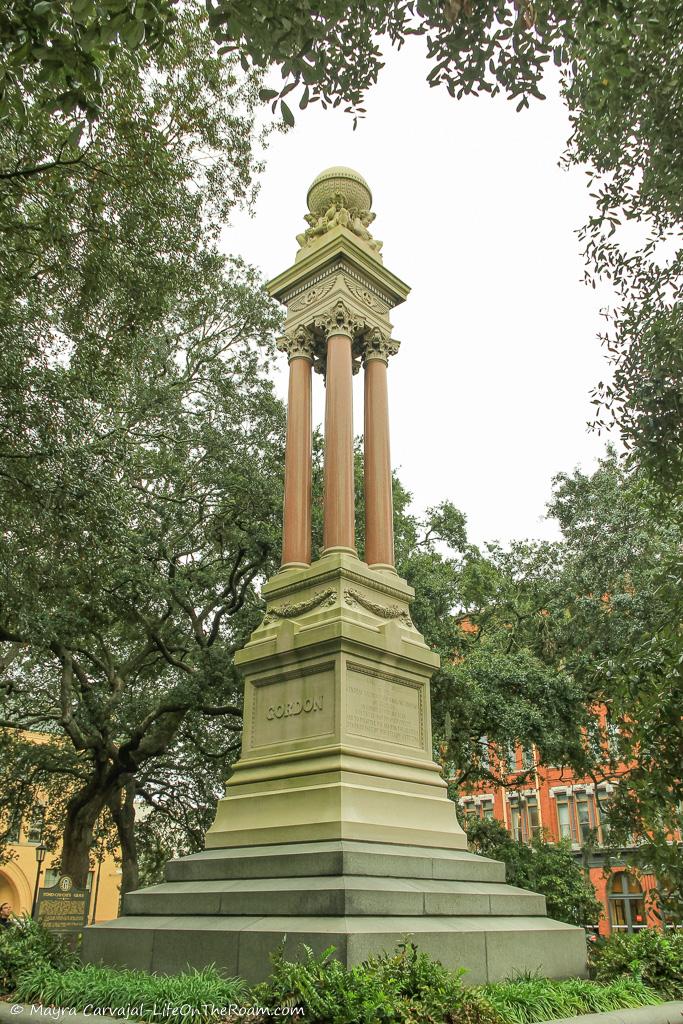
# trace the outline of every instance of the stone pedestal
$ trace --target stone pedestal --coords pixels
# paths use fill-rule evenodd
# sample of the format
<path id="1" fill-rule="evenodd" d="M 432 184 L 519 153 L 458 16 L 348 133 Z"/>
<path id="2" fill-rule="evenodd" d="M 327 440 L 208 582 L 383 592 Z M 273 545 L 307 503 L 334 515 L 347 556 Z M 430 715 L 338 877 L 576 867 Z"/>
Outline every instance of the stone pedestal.
<path id="1" fill-rule="evenodd" d="M 126 895 L 121 919 L 86 929 L 82 955 L 87 960 L 170 973 L 215 962 L 219 969 L 257 982 L 269 974 L 269 955 L 286 935 L 285 954 L 295 957 L 302 942 L 319 952 L 334 944 L 337 956 L 349 965 L 394 946 L 406 936 L 451 968 L 467 967 L 469 984 L 500 980 L 514 970 L 537 970 L 552 977 L 583 975 L 585 968 L 584 931 L 546 918 L 544 897 L 506 885 L 504 865 L 466 852 L 466 840 L 432 754 L 428 680 L 438 663 L 409 618 L 410 588 L 394 573 L 372 570 L 351 555 L 336 552 L 305 569 L 282 572 L 266 585 L 266 617 L 238 658 L 245 680 L 245 727 L 242 752 L 206 840 L 207 851 L 168 863 L 165 883 Z"/>
<path id="2" fill-rule="evenodd" d="M 208 848 L 330 839 L 351 839 L 463 848 L 467 845 L 439 770 L 432 760 L 429 679 L 439 663 L 409 619 L 409 602 L 414 593 L 396 574 L 372 571 L 355 556 L 334 552 L 306 569 L 281 573 L 266 584 L 267 612 L 263 623 L 236 658 L 245 678 L 245 728 L 242 753 L 205 843 Z"/>
<path id="3" fill-rule="evenodd" d="M 286 935 L 285 953 L 294 957 L 303 942 L 320 952 L 330 945 L 347 965 L 393 947 L 407 935 L 450 968 L 467 967 L 469 983 L 500 980 L 512 971 L 537 970 L 554 978 L 585 973 L 584 930 L 548 920 L 543 897 L 505 885 L 504 865 L 467 853 L 466 841 L 432 752 L 429 679 L 439 664 L 410 619 L 411 588 L 394 571 L 389 444 L 387 362 L 398 350 L 387 314 L 408 295 L 408 287 L 383 266 L 379 242 L 369 234 L 371 193 L 357 172 L 335 167 L 319 176 L 309 191 L 309 229 L 297 237 L 301 247 L 294 264 L 268 286 L 288 310 L 285 335 L 279 344 L 291 360 L 282 570 L 264 586 L 266 616 L 236 660 L 245 679 L 243 748 L 201 853 L 168 863 L 165 883 L 126 895 L 121 919 L 89 928 L 84 932 L 83 959 L 168 972 L 215 963 L 223 972 L 259 981 L 269 973 L 269 955 Z M 310 565 L 310 367 L 327 375 L 324 534 L 324 556 Z M 365 426 L 366 564 L 356 556 L 354 527 L 352 372 L 365 366 Z"/>

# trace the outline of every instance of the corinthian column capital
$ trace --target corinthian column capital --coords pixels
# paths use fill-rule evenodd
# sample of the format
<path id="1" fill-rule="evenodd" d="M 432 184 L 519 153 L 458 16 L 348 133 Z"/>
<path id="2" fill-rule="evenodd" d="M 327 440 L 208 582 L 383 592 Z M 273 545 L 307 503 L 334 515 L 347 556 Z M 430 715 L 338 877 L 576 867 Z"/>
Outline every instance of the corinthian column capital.
<path id="1" fill-rule="evenodd" d="M 400 342 L 390 336 L 389 332 L 376 328 L 372 328 L 363 337 L 361 343 L 361 349 L 363 362 L 367 364 L 370 360 L 379 359 L 388 364 L 389 357 L 395 355 L 398 351 L 400 346 Z"/>
<path id="2" fill-rule="evenodd" d="M 290 362 L 296 358 L 306 358 L 313 362 L 315 351 L 315 337 L 313 331 L 309 328 L 300 324 L 299 326 L 290 331 L 286 331 L 283 337 L 277 340 L 276 345 L 278 350 L 286 353 Z"/>
<path id="3" fill-rule="evenodd" d="M 319 316 L 314 320 L 314 329 L 327 341 L 330 337 L 340 335 L 348 336 L 352 341 L 366 329 L 366 324 L 354 314 L 350 308 L 343 300 L 339 299 L 332 304 Z"/>

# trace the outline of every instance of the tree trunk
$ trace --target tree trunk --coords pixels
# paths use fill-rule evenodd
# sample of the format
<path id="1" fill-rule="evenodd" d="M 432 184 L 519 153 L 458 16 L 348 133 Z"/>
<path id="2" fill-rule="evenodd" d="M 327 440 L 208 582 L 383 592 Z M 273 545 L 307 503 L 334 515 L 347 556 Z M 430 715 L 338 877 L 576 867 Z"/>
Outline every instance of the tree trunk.
<path id="1" fill-rule="evenodd" d="M 135 831 L 135 809 L 134 805 L 135 787 L 135 781 L 133 775 L 121 776 L 122 787 L 108 800 L 108 807 L 117 828 L 122 857 L 122 869 L 121 894 L 137 889 L 139 885 L 137 850 Z"/>
<path id="2" fill-rule="evenodd" d="M 61 859 L 61 873 L 70 876 L 75 887 L 85 888 L 89 870 L 94 827 L 105 804 L 106 794 L 101 791 L 97 783 L 92 782 L 75 794 L 68 802 Z"/>

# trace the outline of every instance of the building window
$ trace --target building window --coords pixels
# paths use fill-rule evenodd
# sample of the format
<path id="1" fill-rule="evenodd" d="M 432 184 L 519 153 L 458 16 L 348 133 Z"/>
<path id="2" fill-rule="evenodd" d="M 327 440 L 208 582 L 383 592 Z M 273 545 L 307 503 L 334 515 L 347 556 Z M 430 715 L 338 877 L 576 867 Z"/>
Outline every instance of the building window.
<path id="1" fill-rule="evenodd" d="M 42 805 L 36 805 L 33 810 L 29 821 L 26 838 L 26 843 L 39 844 L 41 841 L 43 832 L 45 817 L 45 807 Z"/>
<path id="2" fill-rule="evenodd" d="M 471 799 L 462 802 L 461 805 L 463 813 L 467 818 L 474 816 L 477 816 L 477 809 L 474 801 Z"/>
<path id="3" fill-rule="evenodd" d="M 489 769 L 490 762 L 489 749 L 489 744 L 487 736 L 485 735 L 479 738 L 480 758 L 480 767 L 485 770 Z"/>
<path id="4" fill-rule="evenodd" d="M 507 766 L 508 772 L 512 773 L 517 771 L 517 754 L 516 745 L 513 743 L 509 743 L 505 749 L 505 759 Z"/>
<path id="5" fill-rule="evenodd" d="M 574 842 L 574 837 L 572 828 L 571 811 L 569 801 L 566 796 L 561 797 L 557 796 L 556 803 L 559 835 L 561 839 L 568 839 Z"/>
<path id="6" fill-rule="evenodd" d="M 593 837 L 601 843 L 600 819 L 594 795 L 583 791 L 578 791 L 572 795 L 560 793 L 556 795 L 556 806 L 559 837 L 563 839 L 568 839 L 574 844 L 586 843 Z"/>
<path id="7" fill-rule="evenodd" d="M 482 801 L 481 806 L 482 818 L 488 820 L 492 820 L 494 817 L 494 805 L 492 800 L 488 800 L 486 801 Z"/>
<path id="8" fill-rule="evenodd" d="M 614 931 L 633 932 L 641 930 L 647 927 L 643 890 L 635 877 L 627 872 L 620 872 L 613 875 L 608 898 L 611 926 Z"/>
<path id="9" fill-rule="evenodd" d="M 21 826 L 22 821 L 20 813 L 17 809 L 13 809 L 11 813 L 4 842 L 11 844 L 18 843 L 20 840 Z"/>
<path id="10" fill-rule="evenodd" d="M 524 840 L 522 817 L 520 811 L 519 801 L 516 797 L 509 800 L 510 816 L 510 828 L 513 839 L 519 842 Z"/>
<path id="11" fill-rule="evenodd" d="M 532 747 L 522 747 L 522 768 L 525 770 L 531 770 L 534 766 L 534 755 Z"/>
<path id="12" fill-rule="evenodd" d="M 528 796 L 525 801 L 527 824 L 527 835 L 531 837 L 538 836 L 540 829 L 540 823 L 538 805 L 536 796 Z"/>
<path id="13" fill-rule="evenodd" d="M 590 809 L 589 799 L 586 794 L 577 794 L 575 798 L 578 830 L 581 841 L 585 842 L 589 839 L 593 825 Z"/>
<path id="14" fill-rule="evenodd" d="M 579 792 L 575 794 L 576 813 L 578 829 L 579 841 L 584 843 L 590 841 L 594 837 L 600 842 L 599 826 L 600 825 L 595 798 L 593 794 Z"/>

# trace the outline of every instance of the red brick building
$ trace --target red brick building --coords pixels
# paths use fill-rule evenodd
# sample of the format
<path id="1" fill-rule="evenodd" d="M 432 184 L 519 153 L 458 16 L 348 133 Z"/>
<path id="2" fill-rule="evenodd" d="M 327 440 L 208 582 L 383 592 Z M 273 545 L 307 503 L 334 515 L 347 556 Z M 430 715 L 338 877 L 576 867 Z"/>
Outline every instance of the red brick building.
<path id="1" fill-rule="evenodd" d="M 549 841 L 570 840 L 576 855 L 587 871 L 605 911 L 598 926 L 601 934 L 636 931 L 646 927 L 658 927 L 659 923 L 647 894 L 655 885 L 654 876 L 641 873 L 631 866 L 633 847 L 620 850 L 616 857 L 613 851 L 608 867 L 602 845 L 602 815 L 619 773 L 609 782 L 594 783 L 576 776 L 568 769 L 540 766 L 535 748 L 523 749 L 518 747 L 505 753 L 505 787 L 481 783 L 460 798 L 461 814 L 495 818 L 520 842 L 529 842 L 534 835 L 541 833 Z M 484 755 L 499 759 L 499 754 L 483 738 Z"/>

